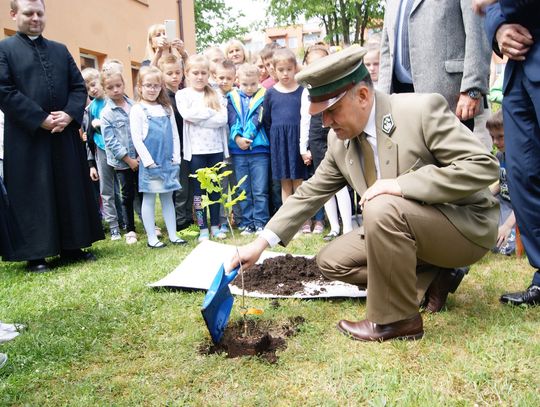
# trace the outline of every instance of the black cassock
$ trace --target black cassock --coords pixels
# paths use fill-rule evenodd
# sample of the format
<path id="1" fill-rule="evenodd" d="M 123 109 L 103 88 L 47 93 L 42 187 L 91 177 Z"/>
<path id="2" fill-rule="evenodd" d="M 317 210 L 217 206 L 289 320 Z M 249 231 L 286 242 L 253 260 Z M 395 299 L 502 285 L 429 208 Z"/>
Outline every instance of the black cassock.
<path id="1" fill-rule="evenodd" d="M 24 243 L 17 245 L 12 253 L 3 253 L 3 260 L 18 261 L 42 258 L 59 254 L 62 249 L 76 249 L 90 246 L 93 242 L 104 238 L 97 206 L 92 192 L 85 152 L 78 131 L 83 115 L 87 94 L 82 76 L 67 48 L 62 44 L 39 37 L 33 41 L 24 34 L 19 33 L 0 42 L 0 108 L 5 114 L 4 141 L 4 180 L 14 218 L 22 233 Z M 52 133 L 39 127 L 51 111 L 64 111 L 74 119 L 61 133 Z"/>

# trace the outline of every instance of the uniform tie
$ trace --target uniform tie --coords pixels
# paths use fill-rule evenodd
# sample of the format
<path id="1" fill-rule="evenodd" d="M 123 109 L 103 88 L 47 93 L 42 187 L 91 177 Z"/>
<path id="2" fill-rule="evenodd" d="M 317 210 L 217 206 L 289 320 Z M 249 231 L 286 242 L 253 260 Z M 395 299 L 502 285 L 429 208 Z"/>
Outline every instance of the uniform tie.
<path id="1" fill-rule="evenodd" d="M 363 132 L 360 136 L 360 140 L 361 148 L 363 156 L 363 163 L 364 177 L 366 181 L 368 187 L 374 184 L 377 179 L 375 160 L 374 152 L 372 147 L 367 138 L 367 134 Z"/>

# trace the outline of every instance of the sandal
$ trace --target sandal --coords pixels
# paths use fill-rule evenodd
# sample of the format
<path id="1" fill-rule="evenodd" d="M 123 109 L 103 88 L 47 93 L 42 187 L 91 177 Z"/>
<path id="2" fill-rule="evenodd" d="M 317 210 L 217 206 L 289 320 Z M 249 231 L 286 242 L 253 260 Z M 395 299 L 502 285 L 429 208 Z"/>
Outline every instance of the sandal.
<path id="1" fill-rule="evenodd" d="M 188 242 L 180 238 L 177 238 L 177 239 L 173 241 L 174 240 L 170 240 L 170 243 L 174 245 L 183 245 L 187 243 Z"/>
<path id="2" fill-rule="evenodd" d="M 166 244 L 160 241 L 157 241 L 156 243 L 152 245 L 149 243 L 147 243 L 147 246 L 152 249 L 158 249 L 163 248 L 167 245 Z"/>
<path id="3" fill-rule="evenodd" d="M 337 237 L 339 236 L 339 232 L 334 231 L 330 231 L 323 239 L 323 240 L 328 242 L 333 240 Z"/>

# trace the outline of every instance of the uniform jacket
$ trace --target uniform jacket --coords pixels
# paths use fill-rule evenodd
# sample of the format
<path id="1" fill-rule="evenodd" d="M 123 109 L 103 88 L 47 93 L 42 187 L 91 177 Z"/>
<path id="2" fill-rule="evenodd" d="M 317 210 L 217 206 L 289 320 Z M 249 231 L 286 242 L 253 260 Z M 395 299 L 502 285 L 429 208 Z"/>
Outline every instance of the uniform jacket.
<path id="1" fill-rule="evenodd" d="M 375 91 L 376 105 L 377 147 L 382 178 L 397 179 L 405 198 L 432 205 L 441 211 L 463 235 L 476 244 L 487 249 L 493 247 L 496 239 L 499 214 L 498 202 L 486 187 L 498 179 L 499 172 L 497 161 L 449 109 L 445 99 L 436 94 L 395 94 L 390 96 Z M 355 137 L 349 141 L 340 141 L 331 129 L 328 138 L 328 149 L 324 159 L 311 179 L 304 182 L 270 221 L 266 227 L 276 233 L 284 244 L 288 243 L 305 219 L 310 218 L 330 197 L 348 183 L 361 196 L 367 188 L 361 165 L 361 149 L 359 139 Z"/>
<path id="2" fill-rule="evenodd" d="M 262 123 L 262 113 L 264 97 L 266 89 L 262 87 L 251 97 L 249 97 L 249 108 L 247 112 L 244 112 L 241 97 L 247 97 L 243 95 L 236 89 L 231 90 L 227 95 L 228 101 L 228 121 L 230 129 L 229 144 L 229 150 L 231 154 L 262 153 L 269 153 L 269 141 Z M 247 151 L 239 149 L 234 137 L 239 136 L 252 140 L 251 148 Z"/>
<path id="3" fill-rule="evenodd" d="M 536 0 L 500 0 L 499 2 L 489 7 L 486 11 L 486 18 L 485 22 L 488 39 L 492 45 L 495 52 L 502 57 L 495 36 L 497 30 L 502 24 L 509 23 L 517 23 L 527 28 L 535 40 L 533 45 L 527 54 L 524 62 L 518 61 L 508 60 L 505 71 L 503 86 L 503 93 L 506 88 L 516 65 L 523 64 L 524 73 L 530 81 L 536 83 L 540 82 L 540 47 L 539 43 L 540 33 L 540 3 Z"/>
<path id="4" fill-rule="evenodd" d="M 488 80 L 491 51 L 484 31 L 482 18 L 472 11 L 470 0 L 415 0 L 410 16 L 409 25 L 409 35 L 411 70 L 415 92 L 422 93 L 440 93 L 446 98 L 451 110 L 455 113 L 459 93 L 476 87 L 484 94 L 488 94 Z M 387 0 L 381 46 L 380 69 L 377 89 L 387 93 L 392 93 L 392 78 L 396 44 L 396 32 L 398 25 L 398 16 L 401 0 Z"/>

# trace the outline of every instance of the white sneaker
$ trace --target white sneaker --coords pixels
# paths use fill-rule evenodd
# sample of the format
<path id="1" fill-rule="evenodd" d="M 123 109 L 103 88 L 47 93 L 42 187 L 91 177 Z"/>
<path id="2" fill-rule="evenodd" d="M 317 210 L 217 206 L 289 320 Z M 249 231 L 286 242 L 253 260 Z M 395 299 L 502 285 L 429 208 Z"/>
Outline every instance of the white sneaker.
<path id="1" fill-rule="evenodd" d="M 121 235 L 118 228 L 112 228 L 110 232 L 111 236 L 111 241 L 116 241 L 121 240 Z"/>
<path id="2" fill-rule="evenodd" d="M 137 241 L 138 241 L 136 232 L 132 231 L 126 234 L 125 233 L 126 244 L 130 245 L 133 244 L 137 243 Z"/>

